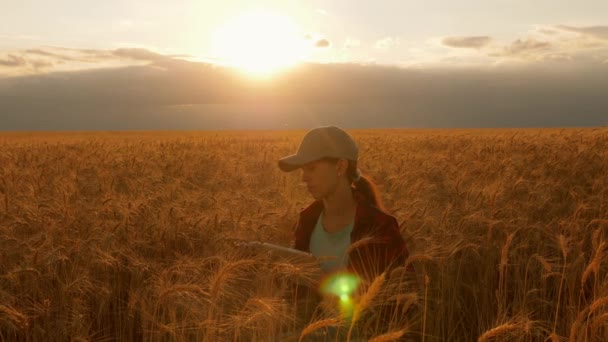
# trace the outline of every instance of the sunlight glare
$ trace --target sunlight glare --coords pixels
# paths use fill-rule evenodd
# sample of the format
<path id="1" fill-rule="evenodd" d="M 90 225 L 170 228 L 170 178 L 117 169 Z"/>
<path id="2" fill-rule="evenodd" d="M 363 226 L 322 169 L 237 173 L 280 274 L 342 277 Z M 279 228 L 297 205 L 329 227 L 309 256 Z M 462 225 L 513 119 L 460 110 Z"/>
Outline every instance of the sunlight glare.
<path id="1" fill-rule="evenodd" d="M 262 76 L 271 74 L 296 64 L 305 56 L 309 44 L 304 40 L 304 35 L 290 18 L 279 14 L 267 11 L 253 11 L 234 18 L 226 23 L 215 32 L 214 39 L 214 44 L 216 52 L 220 58 L 227 61 L 230 65 L 240 68 L 253 75 Z"/>

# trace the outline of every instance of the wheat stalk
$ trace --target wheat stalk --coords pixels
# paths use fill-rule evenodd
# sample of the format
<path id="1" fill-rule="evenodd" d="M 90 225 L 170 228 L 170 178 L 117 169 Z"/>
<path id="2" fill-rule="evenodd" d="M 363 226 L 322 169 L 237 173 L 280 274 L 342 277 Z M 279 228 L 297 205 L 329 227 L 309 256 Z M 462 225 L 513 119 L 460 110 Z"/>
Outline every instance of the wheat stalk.
<path id="1" fill-rule="evenodd" d="M 375 337 L 369 340 L 369 342 L 384 342 L 395 341 L 402 337 L 405 333 L 407 329 L 404 329 L 400 330 L 386 333 Z"/>
<path id="2" fill-rule="evenodd" d="M 14 308 L 9 306 L 3 305 L 0 304 L 0 318 L 5 318 L 14 324 L 20 329 L 25 329 L 29 326 L 29 321 L 27 317 L 23 314 Z"/>
<path id="3" fill-rule="evenodd" d="M 385 281 L 386 275 L 385 273 L 380 273 L 373 281 L 368 289 L 363 295 L 360 300 L 355 306 L 353 313 L 349 330 L 347 336 L 347 341 L 350 341 L 351 335 L 355 324 L 359 319 L 361 314 L 367 307 L 371 305 L 373 301 L 376 296 L 380 291 Z"/>
<path id="4" fill-rule="evenodd" d="M 553 328 L 553 333 L 557 332 L 556 331 L 559 315 L 559 309 L 561 304 L 563 284 L 565 279 L 565 274 L 567 263 L 567 257 L 568 253 L 566 237 L 563 234 L 558 235 L 558 239 L 563 258 L 563 262 L 559 288 L 558 293 L 557 303 L 555 309 L 555 316 Z"/>
<path id="5" fill-rule="evenodd" d="M 581 278 L 581 286 L 584 286 L 589 276 L 593 273 L 597 277 L 599 270 L 599 266 L 604 255 L 604 251 L 606 247 L 606 242 L 602 241 L 596 249 L 594 253 L 594 256 L 592 260 L 585 269 Z"/>
<path id="6" fill-rule="evenodd" d="M 478 342 L 482 342 L 491 340 L 497 338 L 504 339 L 504 335 L 509 335 L 515 331 L 520 327 L 516 324 L 510 323 L 506 323 L 491 329 L 485 332 L 478 338 Z"/>
<path id="7" fill-rule="evenodd" d="M 303 329 L 300 335 L 299 341 L 303 341 L 301 340 L 306 336 L 319 329 L 331 326 L 335 326 L 339 324 L 340 320 L 336 318 L 327 318 L 329 319 L 320 320 L 310 324 Z"/>

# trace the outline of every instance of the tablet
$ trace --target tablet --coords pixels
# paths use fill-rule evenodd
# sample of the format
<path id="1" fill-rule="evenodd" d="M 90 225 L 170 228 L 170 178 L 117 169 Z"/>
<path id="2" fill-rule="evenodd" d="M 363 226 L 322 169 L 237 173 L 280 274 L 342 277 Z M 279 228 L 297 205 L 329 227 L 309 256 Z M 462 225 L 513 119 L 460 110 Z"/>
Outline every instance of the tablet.
<path id="1" fill-rule="evenodd" d="M 314 264 L 318 264 L 319 260 L 310 253 L 287 247 L 275 244 L 265 242 L 253 241 L 239 241 L 234 243 L 240 248 L 247 251 L 255 253 L 261 253 L 266 252 L 282 259 L 289 260 L 296 260 L 303 263 L 308 262 Z"/>
<path id="2" fill-rule="evenodd" d="M 314 256 L 310 253 L 279 245 L 265 242 L 255 241 L 246 241 L 241 240 L 237 241 L 233 241 L 234 245 L 246 254 L 263 255 L 270 257 L 274 262 L 288 263 L 298 267 L 299 271 L 293 280 L 297 282 L 298 284 L 316 288 L 319 286 L 320 282 L 323 277 L 323 273 L 320 267 L 319 259 Z"/>

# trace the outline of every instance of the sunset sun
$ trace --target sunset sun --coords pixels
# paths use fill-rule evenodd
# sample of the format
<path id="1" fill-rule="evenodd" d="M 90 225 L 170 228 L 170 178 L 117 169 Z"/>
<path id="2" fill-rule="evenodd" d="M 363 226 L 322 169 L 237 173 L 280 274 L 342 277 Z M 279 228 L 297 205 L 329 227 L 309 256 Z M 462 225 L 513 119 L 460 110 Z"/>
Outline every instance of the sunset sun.
<path id="1" fill-rule="evenodd" d="M 255 11 L 238 16 L 227 22 L 216 30 L 213 38 L 217 56 L 229 64 L 257 76 L 265 76 L 273 74 L 297 63 L 304 57 L 307 51 L 307 46 L 304 36 L 295 23 L 288 17 L 268 11 Z"/>

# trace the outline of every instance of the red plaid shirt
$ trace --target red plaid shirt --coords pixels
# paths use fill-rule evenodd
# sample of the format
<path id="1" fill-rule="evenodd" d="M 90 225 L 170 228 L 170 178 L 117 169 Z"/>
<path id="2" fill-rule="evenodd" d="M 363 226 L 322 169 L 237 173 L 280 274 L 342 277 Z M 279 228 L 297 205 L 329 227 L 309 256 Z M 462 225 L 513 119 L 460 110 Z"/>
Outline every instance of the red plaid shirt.
<path id="1" fill-rule="evenodd" d="M 351 235 L 351 244 L 348 254 L 348 270 L 355 273 L 369 281 L 371 281 L 383 272 L 404 264 L 409 254 L 399 228 L 399 224 L 395 218 L 370 204 L 365 199 L 358 191 L 352 191 L 357 205 L 353 229 Z M 317 200 L 301 211 L 296 226 L 294 234 L 295 239 L 294 248 L 303 251 L 310 252 L 309 248 L 310 238 L 323 207 L 322 200 Z M 407 270 L 413 274 L 414 270 L 410 263 Z"/>

